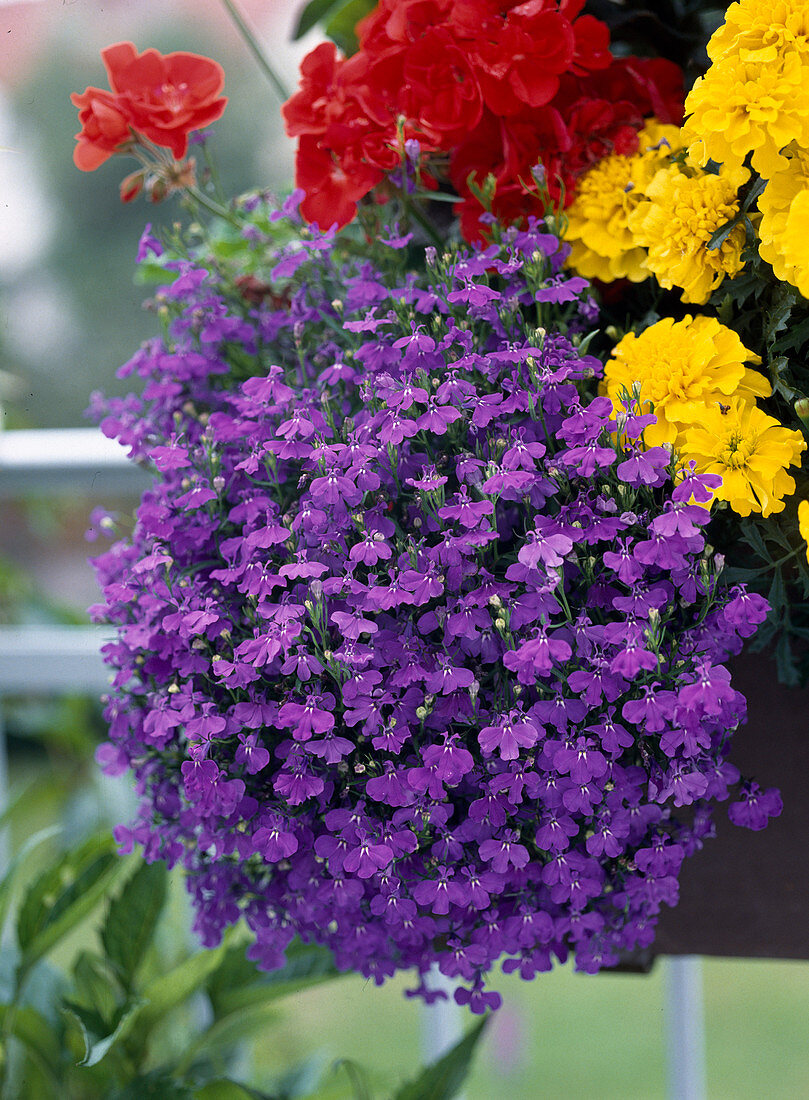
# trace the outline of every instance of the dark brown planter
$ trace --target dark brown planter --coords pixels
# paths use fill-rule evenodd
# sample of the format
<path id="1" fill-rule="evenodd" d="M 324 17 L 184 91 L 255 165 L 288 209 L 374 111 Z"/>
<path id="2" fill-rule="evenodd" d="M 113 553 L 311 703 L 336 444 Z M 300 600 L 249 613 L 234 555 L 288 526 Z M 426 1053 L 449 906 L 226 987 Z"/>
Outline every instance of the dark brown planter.
<path id="1" fill-rule="evenodd" d="M 674 909 L 664 909 L 652 949 L 653 954 L 696 954 L 745 957 L 809 959 L 809 689 L 787 688 L 777 683 L 774 663 L 768 655 L 745 655 L 732 663 L 733 683 L 748 699 L 748 723 L 734 734 L 730 759 L 744 775 L 756 778 L 762 788 L 779 787 L 784 803 L 783 813 L 759 833 L 735 826 L 727 820 L 726 803 L 715 808 L 717 837 L 684 863 L 680 878 L 680 904 Z"/>

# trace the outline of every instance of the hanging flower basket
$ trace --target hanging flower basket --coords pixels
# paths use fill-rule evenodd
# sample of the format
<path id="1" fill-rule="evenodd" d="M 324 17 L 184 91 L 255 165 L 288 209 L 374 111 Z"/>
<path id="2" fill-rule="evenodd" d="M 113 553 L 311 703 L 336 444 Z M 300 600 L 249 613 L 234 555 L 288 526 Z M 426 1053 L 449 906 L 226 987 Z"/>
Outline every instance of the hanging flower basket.
<path id="1" fill-rule="evenodd" d="M 802 794 L 803 779 L 809 772 L 809 740 L 806 735 L 807 691 L 778 684 L 770 655 L 749 654 L 731 661 L 734 683 L 747 698 L 748 722 L 734 734 L 732 760 L 746 774 L 758 776 L 762 784 L 777 786 L 783 800 L 783 813 L 764 830 L 752 834 L 735 829 L 721 813 L 715 818 L 716 839 L 706 843 L 704 850 L 684 865 L 680 877 L 680 898 L 676 909 L 662 911 L 653 949 L 656 954 L 697 954 L 759 958 L 809 959 L 809 882 L 804 851 L 805 839 L 809 834 L 809 809 Z"/>
<path id="2" fill-rule="evenodd" d="M 754 634 L 775 645 L 781 675 L 798 683 L 808 626 L 797 605 L 809 586 L 804 530 L 805 371 L 797 354 L 809 325 L 801 264 L 783 200 L 803 163 L 801 145 L 724 144 L 710 128 L 709 92 L 724 71 L 718 63 L 691 92 L 682 130 L 682 74 L 672 60 L 613 55 L 607 26 L 576 3 L 513 5 L 383 0 L 357 27 L 352 57 L 324 43 L 303 61 L 301 88 L 283 107 L 288 129 L 298 140 L 297 190 L 281 203 L 260 192 L 227 204 L 196 180 L 185 137 L 224 109 L 219 67 L 121 44 L 104 52 L 112 90 L 75 97 L 83 119 L 76 162 L 86 170 L 115 153 L 133 152 L 143 163 L 123 198 L 143 187 L 156 201 L 175 191 L 216 221 L 163 242 L 145 233 L 139 255 L 161 279 L 153 302 L 164 330 L 121 370 L 144 380 L 143 396 L 93 402 L 102 427 L 156 474 L 130 530 L 95 561 L 105 598 L 95 614 L 118 632 L 104 653 L 115 673 L 102 766 L 134 773 L 141 804 L 138 820 L 116 830 L 122 848 L 185 866 L 202 942 L 213 946 L 242 917 L 255 935 L 250 956 L 272 970 L 295 935 L 329 946 L 339 965 L 382 981 L 402 968 L 417 972 L 415 994 L 431 997 L 422 979 L 434 964 L 461 983 L 455 998 L 480 1013 L 500 1000 L 485 984 L 496 962 L 528 979 L 569 957 L 590 973 L 640 949 L 709 951 L 706 928 L 743 886 L 723 894 L 708 861 L 756 851 L 747 832 L 713 841 L 715 803 L 729 799 L 729 821 L 759 832 L 783 805 L 765 760 L 757 783 L 735 747 L 747 704 L 728 666 Z M 754 5 L 744 2 L 710 48 L 730 66 L 758 37 Z M 748 920 L 723 918 L 715 943 L 747 944 Z M 151 71 L 163 74 L 157 101 L 144 104 L 139 92 Z M 751 727 L 750 743 L 772 752 L 775 737 Z M 751 905 L 774 909 L 753 875 Z"/>

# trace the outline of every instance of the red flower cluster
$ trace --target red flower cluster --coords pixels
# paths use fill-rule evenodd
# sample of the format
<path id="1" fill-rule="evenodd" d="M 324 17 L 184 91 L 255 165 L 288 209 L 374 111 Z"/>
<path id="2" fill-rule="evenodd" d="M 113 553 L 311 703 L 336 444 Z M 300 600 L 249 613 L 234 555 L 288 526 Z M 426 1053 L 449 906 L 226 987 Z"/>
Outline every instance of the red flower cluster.
<path id="1" fill-rule="evenodd" d="M 163 55 L 151 48 L 139 55 L 131 42 L 121 42 L 104 49 L 102 55 L 112 91 L 89 87 L 83 93 L 71 95 L 71 101 L 79 110 L 80 131 L 76 136 L 78 143 L 74 151 L 74 162 L 81 170 L 92 171 L 127 144 L 141 136 L 160 146 L 169 148 L 176 159 L 182 159 L 187 151 L 189 133 L 204 127 L 220 117 L 228 100 L 219 96 L 224 84 L 224 72 L 216 62 L 200 55 L 180 52 Z"/>
<path id="2" fill-rule="evenodd" d="M 491 172 L 497 181 L 493 212 L 507 220 L 540 210 L 538 198 L 526 190 L 533 166 L 542 161 L 551 194 L 557 199 L 563 186 L 569 196 L 577 175 L 609 152 L 634 152 L 644 117 L 651 115 L 675 124 L 682 119 L 682 75 L 674 64 L 660 59 L 614 58 L 609 49 L 609 28 L 591 15 L 580 15 L 585 0 L 385 0 L 357 27 L 360 51 L 348 59 L 340 58 L 332 44 L 320 45 L 303 60 L 301 88 L 282 108 L 289 135 L 299 138 L 295 182 L 307 194 L 300 211 L 324 227 L 346 224 L 356 213 L 356 202 L 400 164 L 403 141 L 417 138 L 423 154 L 449 154 L 448 177 L 462 201 L 462 227 L 467 238 L 478 237 L 481 208 L 466 182 L 472 173 L 480 185 Z M 428 156 L 427 165 L 438 176 L 441 162 Z"/>

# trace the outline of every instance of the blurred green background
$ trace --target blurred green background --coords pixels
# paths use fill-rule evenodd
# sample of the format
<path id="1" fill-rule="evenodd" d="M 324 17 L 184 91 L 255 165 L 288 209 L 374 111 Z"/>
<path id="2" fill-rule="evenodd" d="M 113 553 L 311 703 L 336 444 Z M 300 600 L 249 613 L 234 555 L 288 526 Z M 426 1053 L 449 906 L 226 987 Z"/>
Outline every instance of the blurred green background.
<path id="1" fill-rule="evenodd" d="M 291 180 L 292 150 L 281 132 L 277 102 L 215 0 L 30 0 L 0 5 L 0 144 L 14 151 L 0 154 L 0 395 L 7 428 L 79 426 L 91 390 L 127 391 L 114 372 L 155 329 L 153 317 L 140 307 L 144 292 L 133 280 L 135 250 L 145 222 L 168 225 L 180 214 L 177 206 L 120 205 L 117 185 L 129 167 L 112 161 L 93 174 L 78 173 L 71 158 L 76 119 L 69 92 L 105 83 L 99 48 L 129 38 L 141 49 L 190 50 L 215 56 L 225 67 L 230 104 L 210 146 L 229 192 L 260 185 L 282 190 Z M 565 967 L 527 984 L 514 977 L 497 980 L 505 1002 L 489 1029 L 465 1089 L 467 1100 L 533 1100 L 540 1096 L 588 1100 L 645 1100 L 665 1096 L 665 959 L 647 975 L 578 975 Z M 804 962 L 704 961 L 708 1094 L 712 1100 L 809 1098 L 809 972 Z M 355 976 L 289 998 L 245 1054 L 242 1077 L 260 1083 L 309 1058 L 326 1070 L 335 1058 L 350 1058 L 367 1067 L 378 1096 L 385 1097 L 419 1065 L 430 1013 L 404 996 L 406 977 L 378 988 Z M 22 696 L 2 701 L 9 738 L 12 794 L 35 783 L 12 819 L 12 851 L 37 829 L 57 821 L 70 841 L 115 821 L 125 796 L 96 773 L 91 751 L 104 732 L 97 703 L 88 699 L 44 700 Z M 37 498 L 6 503 L 0 533 L 0 619 L 4 621 L 79 621 L 95 594 L 82 536 L 92 501 Z M 291 85 L 297 61 L 313 42 L 289 46 L 289 29 L 299 5 L 289 0 L 242 0 L 241 6 Z M 187 945 L 189 920 L 180 882 L 173 882 L 172 935 Z M 89 934 L 85 927 L 60 945 L 52 962 L 67 969 Z M 326 1074 L 335 1097 L 351 1093 L 338 1074 Z M 32 875 L 55 844 L 46 845 L 25 873 Z M 93 919 L 104 921 L 104 902 Z"/>

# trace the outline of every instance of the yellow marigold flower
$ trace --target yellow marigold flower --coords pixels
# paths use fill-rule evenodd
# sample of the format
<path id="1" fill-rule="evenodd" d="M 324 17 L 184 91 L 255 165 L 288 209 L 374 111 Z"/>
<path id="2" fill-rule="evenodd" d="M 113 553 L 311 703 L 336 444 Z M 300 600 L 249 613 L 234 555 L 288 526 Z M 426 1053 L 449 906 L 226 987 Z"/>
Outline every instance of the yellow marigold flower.
<path id="1" fill-rule="evenodd" d="M 733 395 L 752 405 L 757 396 L 769 396 L 773 390 L 764 376 L 746 367 L 744 362 L 760 362 L 760 358 L 745 347 L 737 334 L 711 317 L 690 315 L 678 322 L 666 317 L 637 335 L 629 332 L 614 348 L 612 359 L 606 364 L 603 387 L 617 411 L 622 407 L 622 391 L 636 394 L 642 413 L 654 412 L 658 422 L 645 430 L 644 439 L 647 446 L 677 445 L 684 427 L 700 418 L 707 404 L 728 401 Z"/>
<path id="2" fill-rule="evenodd" d="M 789 46 L 805 50 L 809 36 L 809 0 L 742 0 L 731 5 L 726 12 L 724 24 L 717 29 L 706 48 L 712 61 L 716 61 L 733 52 L 743 60 L 771 62 Z"/>
<path id="3" fill-rule="evenodd" d="M 746 238 L 742 225 L 736 226 L 719 248 L 709 250 L 706 246 L 715 230 L 735 217 L 738 210 L 736 187 L 722 174 L 687 174 L 673 165 L 658 171 L 646 189 L 646 197 L 629 216 L 629 227 L 637 243 L 648 249 L 647 266 L 664 288 L 681 288 L 683 302 L 704 304 L 726 275 L 734 276 L 743 266 L 741 252 Z"/>
<path id="4" fill-rule="evenodd" d="M 803 190 L 796 195 L 790 206 L 781 243 L 781 249 L 789 282 L 796 286 L 804 298 L 809 298 L 809 251 L 806 246 L 809 239 L 809 190 Z"/>
<path id="5" fill-rule="evenodd" d="M 809 562 L 809 500 L 802 500 L 798 506 L 798 519 L 800 535 L 807 544 L 807 559 Z"/>
<path id="6" fill-rule="evenodd" d="M 758 200 L 758 208 L 762 216 L 758 225 L 759 251 L 762 258 L 771 265 L 777 278 L 797 286 L 805 279 L 809 263 L 809 257 L 796 253 L 795 246 L 800 239 L 795 235 L 800 216 L 800 206 L 795 218 L 790 217 L 793 205 L 802 191 L 809 190 L 809 154 L 793 147 L 783 169 L 774 174 L 769 180 L 764 191 Z M 785 259 L 788 239 L 792 242 L 789 262 Z"/>
<path id="7" fill-rule="evenodd" d="M 784 165 L 779 151 L 794 140 L 804 147 L 809 146 L 809 68 L 795 49 L 766 62 L 744 62 L 732 53 L 715 63 L 704 77 L 697 81 L 686 99 L 685 110 L 689 116 L 684 126 L 684 136 L 693 162 L 703 166 L 711 159 L 724 165 L 726 174 L 738 184 L 746 155 L 752 151 L 752 167 L 766 179 Z"/>
<path id="8" fill-rule="evenodd" d="M 806 444 L 801 433 L 783 427 L 778 421 L 761 410 L 734 397 L 728 404 L 714 403 L 703 411 L 700 421 L 685 429 L 680 448 L 681 458 L 687 463 L 694 461 L 698 472 L 716 474 L 722 476 L 722 484 L 714 492 L 715 499 L 727 501 L 732 509 L 743 517 L 755 511 L 766 517 L 784 509 L 784 497 L 794 493 L 795 481 L 786 471 L 789 466 L 798 465 Z"/>
<path id="9" fill-rule="evenodd" d="M 564 237 L 572 246 L 567 264 L 583 276 L 609 282 L 623 277 L 639 283 L 651 274 L 645 264 L 646 250 L 639 246 L 628 226 L 629 216 L 644 197 L 646 188 L 669 154 L 682 148 L 679 127 L 663 124 L 653 119 L 648 121 L 639 136 L 639 151 L 634 156 L 612 155 L 604 158 L 579 180 L 574 201 L 566 212 L 567 226 Z"/>

